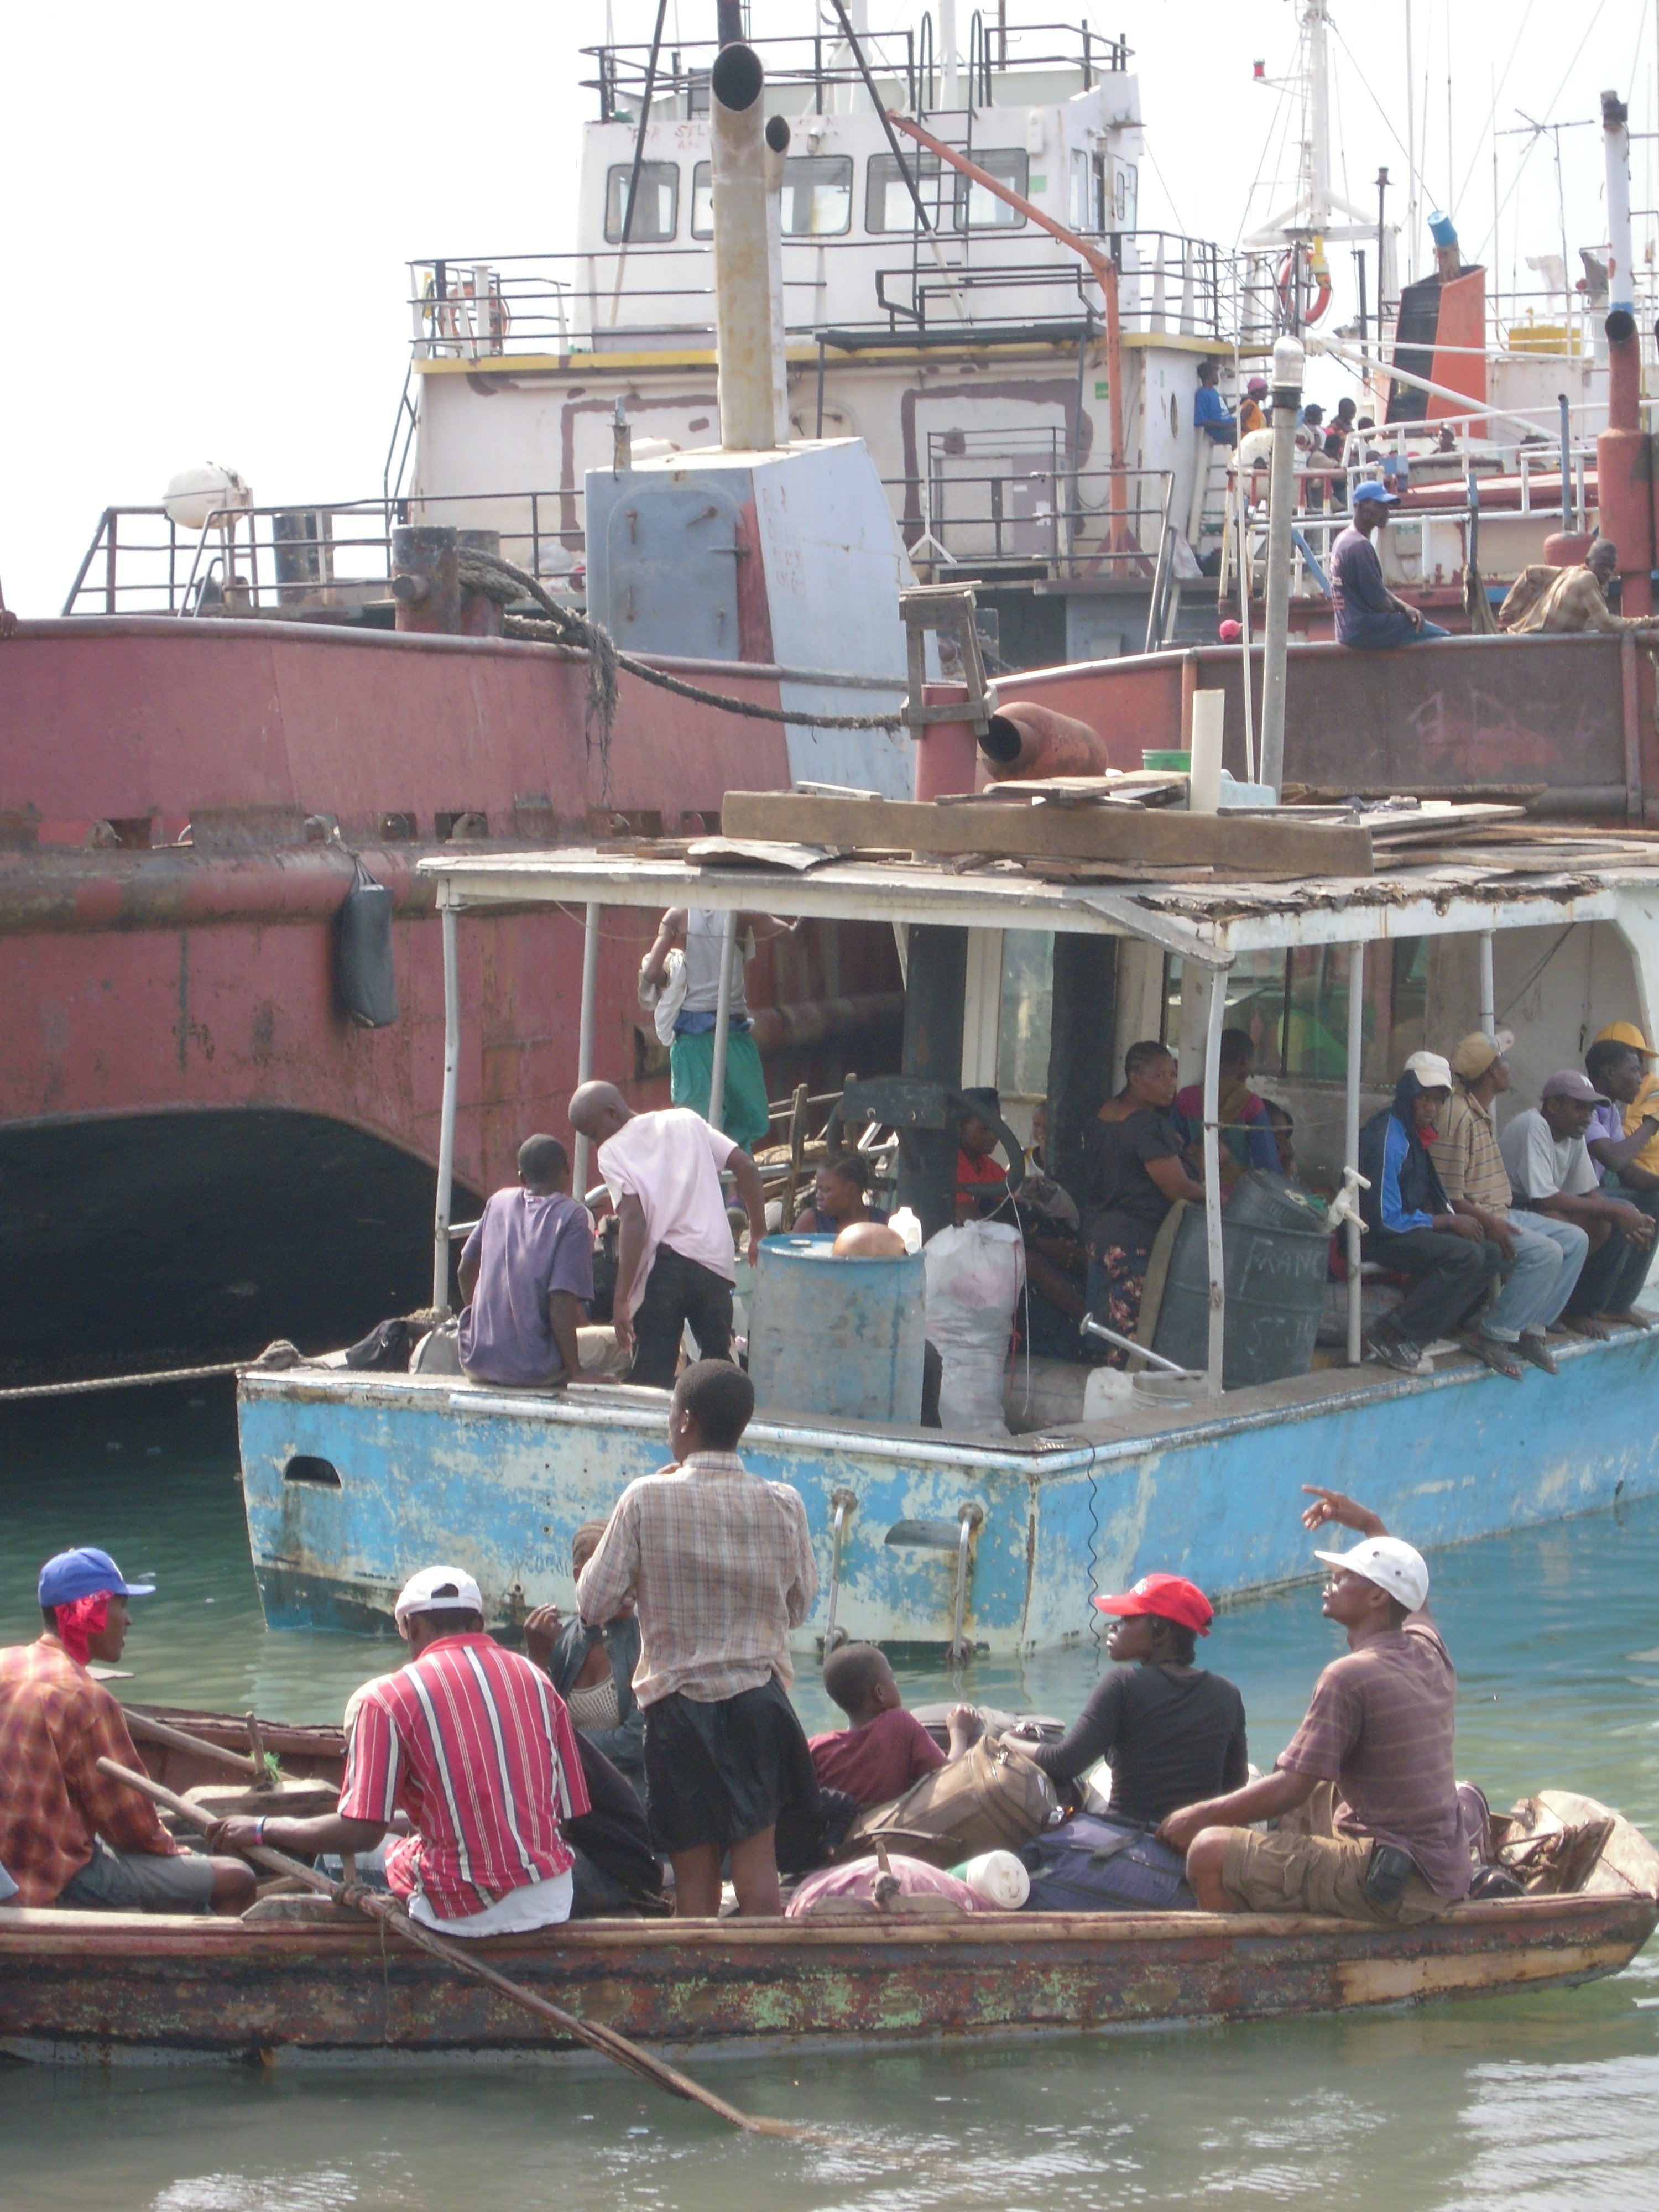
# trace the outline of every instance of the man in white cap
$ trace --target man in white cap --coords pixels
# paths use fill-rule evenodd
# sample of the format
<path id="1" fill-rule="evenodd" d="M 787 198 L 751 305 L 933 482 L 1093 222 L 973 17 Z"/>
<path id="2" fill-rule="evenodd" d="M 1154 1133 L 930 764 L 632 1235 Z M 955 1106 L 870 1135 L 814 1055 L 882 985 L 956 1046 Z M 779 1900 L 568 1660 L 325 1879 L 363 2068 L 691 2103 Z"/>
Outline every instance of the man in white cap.
<path id="1" fill-rule="evenodd" d="M 1510 1085 L 1506 1054 L 1514 1036 L 1504 1030 L 1494 1038 L 1478 1031 L 1463 1037 L 1451 1059 L 1455 1084 L 1443 1118 L 1434 1162 L 1453 1211 L 1474 1220 L 1503 1255 L 1508 1270 L 1502 1288 L 1463 1342 L 1497 1371 L 1518 1382 L 1523 1359 L 1553 1376 L 1559 1370 L 1545 1334 L 1559 1321 L 1577 1286 L 1589 1249 L 1588 1233 L 1575 1222 L 1516 1206 L 1496 1133 L 1493 1104 Z"/>
<path id="2" fill-rule="evenodd" d="M 1323 1595 L 1322 1613 L 1346 1630 L 1349 1651 L 1323 1669 L 1302 1723 L 1270 1775 L 1222 1797 L 1182 1808 L 1161 1823 L 1159 1839 L 1187 1854 L 1186 1875 L 1201 1908 L 1226 1912 L 1314 1912 L 1382 1924 L 1411 1925 L 1431 1917 L 1468 1893 L 1473 1863 L 1460 1812 L 1453 1759 L 1456 1678 L 1448 1651 L 1426 1610 L 1429 1571 L 1416 1549 L 1389 1534 L 1379 1516 L 1339 1492 L 1310 1488 L 1314 1502 L 1303 1514 L 1310 1529 L 1334 1523 L 1355 1530 L 1364 1540 L 1346 1552 L 1316 1552 L 1333 1570 Z M 1281 1826 L 1264 1834 L 1248 1824 L 1276 1819 Z M 1324 1784 L 1334 1791 L 1326 1829 Z"/>
<path id="3" fill-rule="evenodd" d="M 1583 1335 L 1606 1339 L 1613 1323 L 1648 1329 L 1654 1322 L 1633 1306 L 1652 1261 L 1656 1223 L 1634 1203 L 1601 1188 L 1601 1172 L 1589 1154 L 1586 1139 L 1597 1109 L 1610 1103 L 1583 1072 L 1563 1068 L 1547 1078 L 1541 1087 L 1539 1106 L 1514 1116 L 1499 1139 L 1503 1160 L 1518 1200 L 1536 1213 L 1576 1223 L 1588 1233 L 1589 1255 L 1564 1316 L 1565 1325 Z"/>
<path id="4" fill-rule="evenodd" d="M 348 1707 L 348 1765 L 337 1813 L 312 1820 L 234 1818 L 218 1823 L 210 1835 L 215 1848 L 241 1851 L 261 1843 L 297 1855 L 375 1851 L 405 1813 L 413 1828 L 386 1844 L 386 1881 L 417 1922 L 448 1935 L 471 1937 L 524 1932 L 570 1917 L 574 1856 L 561 1826 L 590 1808 L 578 1747 L 564 1703 L 542 1671 L 483 1632 L 483 1599 L 475 1578 L 454 1566 L 437 1565 L 414 1575 L 398 1597 L 394 1616 L 410 1655 L 403 1668 L 363 1685 Z"/>
<path id="5" fill-rule="evenodd" d="M 1479 1220 L 1453 1210 L 1431 1152 L 1437 1139 L 1437 1119 L 1451 1100 L 1451 1070 L 1443 1056 L 1419 1051 L 1407 1060 L 1391 1106 L 1373 1116 L 1360 1132 L 1358 1167 L 1368 1185 L 1362 1194 L 1362 1208 L 1369 1231 L 1364 1256 L 1407 1277 L 1411 1286 L 1399 1305 L 1372 1326 L 1364 1343 L 1366 1355 L 1405 1373 L 1419 1371 L 1424 1346 L 1459 1328 L 1489 1297 L 1501 1271 L 1503 1256 L 1498 1243 L 1488 1240 Z"/>

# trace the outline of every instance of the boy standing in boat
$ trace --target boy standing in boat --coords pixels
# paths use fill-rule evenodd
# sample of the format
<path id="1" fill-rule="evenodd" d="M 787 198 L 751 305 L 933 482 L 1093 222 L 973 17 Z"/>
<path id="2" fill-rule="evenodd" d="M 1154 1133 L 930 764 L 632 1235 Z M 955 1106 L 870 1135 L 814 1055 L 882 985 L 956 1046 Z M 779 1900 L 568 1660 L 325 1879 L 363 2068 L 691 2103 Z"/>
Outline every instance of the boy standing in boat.
<path id="1" fill-rule="evenodd" d="M 1381 1518 L 1340 1493 L 1309 1487 L 1315 1502 L 1303 1515 L 1310 1530 L 1332 1522 L 1357 1531 L 1364 1540 L 1346 1553 L 1316 1552 L 1333 1570 L 1322 1604 L 1324 1615 L 1346 1630 L 1349 1650 L 1322 1673 L 1306 1715 L 1271 1775 L 1223 1796 L 1183 1808 L 1161 1823 L 1159 1838 L 1186 1855 L 1187 1878 L 1201 1908 L 1223 1913 L 1309 1911 L 1382 1924 L 1411 1925 L 1432 1917 L 1468 1892 L 1473 1863 L 1460 1813 L 1453 1759 L 1456 1676 L 1447 1650 L 1426 1608 L 1428 1567 L 1413 1547 L 1388 1534 Z M 1322 1832 L 1322 1786 L 1334 1788 L 1329 1832 Z M 1278 1830 L 1261 1834 L 1249 1823 L 1279 1820 Z M 1293 1832 L 1285 1817 L 1300 1814 L 1304 1826 Z"/>
<path id="2" fill-rule="evenodd" d="M 755 1406 L 750 1377 L 725 1361 L 704 1360 L 687 1368 L 674 1389 L 668 1427 L 672 1463 L 629 1485 L 576 1588 L 584 1621 L 610 1620 L 629 1595 L 635 1597 L 643 1650 L 634 1686 L 645 1714 L 645 1770 L 653 1840 L 673 1860 L 677 1917 L 715 1917 L 720 1911 L 723 1852 L 744 1916 L 781 1913 L 775 1829 L 786 1808 L 815 1814 L 820 1794 L 806 1741 L 787 1692 L 793 1677 L 788 1635 L 805 1620 L 817 1595 L 817 1571 L 802 1501 L 793 1487 L 750 1474 L 736 1450 Z"/>
<path id="3" fill-rule="evenodd" d="M 210 1833 L 216 1848 L 242 1851 L 262 1844 L 296 1855 L 372 1851 L 388 1837 L 398 1812 L 407 1813 L 415 1830 L 388 1843 L 384 1858 L 387 1884 L 417 1922 L 449 1936 L 475 1937 L 528 1931 L 567 1921 L 572 1910 L 574 1856 L 562 1825 L 591 1809 L 580 1755 L 565 1705 L 542 1672 L 483 1632 L 482 1593 L 471 1574 L 441 1565 L 416 1573 L 398 1595 L 394 1616 L 411 1656 L 398 1672 L 373 1680 L 355 1695 L 348 1717 L 348 1765 L 337 1813 L 312 1820 L 230 1818 Z"/>

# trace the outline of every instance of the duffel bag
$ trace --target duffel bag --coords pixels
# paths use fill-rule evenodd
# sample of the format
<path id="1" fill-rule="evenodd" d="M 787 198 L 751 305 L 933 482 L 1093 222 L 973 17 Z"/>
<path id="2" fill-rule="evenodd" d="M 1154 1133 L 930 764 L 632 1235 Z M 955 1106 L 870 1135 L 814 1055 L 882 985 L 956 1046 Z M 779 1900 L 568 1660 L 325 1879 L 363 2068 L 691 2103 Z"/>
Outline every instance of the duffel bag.
<path id="1" fill-rule="evenodd" d="M 1196 1910 L 1196 1900 L 1184 1878 L 1184 1856 L 1158 1841 L 1152 1831 L 1082 1813 L 1037 1835 L 1019 1854 L 1030 1875 L 1030 1893 L 1024 1911 L 1052 1912 Z"/>
<path id="2" fill-rule="evenodd" d="M 967 1753 L 927 1775 L 900 1798 L 863 1812 L 842 1856 L 848 1858 L 872 1849 L 878 1838 L 891 1848 L 946 1869 L 989 1849 L 1007 1848 L 1016 1851 L 1061 1819 L 1061 1809 L 1053 1784 L 1026 1754 L 1012 1745 L 981 1738 Z"/>

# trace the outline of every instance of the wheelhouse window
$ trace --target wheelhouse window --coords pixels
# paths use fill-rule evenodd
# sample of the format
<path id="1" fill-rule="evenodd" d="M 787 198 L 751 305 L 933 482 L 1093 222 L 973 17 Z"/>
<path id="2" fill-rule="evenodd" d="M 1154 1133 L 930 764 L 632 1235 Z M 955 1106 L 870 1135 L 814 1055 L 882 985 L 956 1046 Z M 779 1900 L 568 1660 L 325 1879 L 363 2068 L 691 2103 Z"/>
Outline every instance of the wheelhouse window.
<path id="1" fill-rule="evenodd" d="M 970 229 L 1024 227 L 1027 218 L 976 180 L 957 173 L 955 179 L 954 227 Z M 974 152 L 975 164 L 1002 184 L 1024 197 L 1029 191 L 1029 160 L 1024 149 L 1000 149 Z"/>
<path id="2" fill-rule="evenodd" d="M 781 229 L 786 237 L 838 236 L 851 229 L 854 164 L 850 156 L 819 155 L 787 159 L 782 184 Z"/>
<path id="3" fill-rule="evenodd" d="M 671 241 L 677 233 L 679 167 L 673 162 L 646 161 L 641 164 L 629 243 L 635 245 Z M 631 162 L 610 166 L 607 173 L 605 228 L 605 241 L 613 244 L 623 243 L 623 227 L 633 169 Z"/>
<path id="4" fill-rule="evenodd" d="M 1255 1072 L 1267 1078 L 1340 1083 L 1345 1078 L 1352 950 L 1344 945 L 1243 954 L 1228 973 L 1225 1025 L 1249 1032 L 1255 1044 Z M 1426 1012 L 1428 939 L 1407 937 L 1369 947 L 1364 962 L 1361 1080 L 1370 1089 L 1389 1089 L 1407 1056 L 1423 1047 Z M 1168 969 L 1164 1040 L 1173 1043 L 1181 1034 L 1182 963 L 1171 959 Z"/>
<path id="5" fill-rule="evenodd" d="M 872 234 L 912 233 L 918 226 L 915 205 L 897 158 L 890 154 L 872 156 L 866 172 L 866 229 Z M 943 193 L 940 159 L 935 155 L 920 152 L 905 159 L 911 176 L 915 179 L 923 206 L 935 229 L 946 226 L 941 206 Z"/>
<path id="6" fill-rule="evenodd" d="M 708 161 L 696 163 L 693 173 L 690 218 L 690 235 L 695 240 L 710 240 L 714 234 L 712 191 L 712 166 Z"/>

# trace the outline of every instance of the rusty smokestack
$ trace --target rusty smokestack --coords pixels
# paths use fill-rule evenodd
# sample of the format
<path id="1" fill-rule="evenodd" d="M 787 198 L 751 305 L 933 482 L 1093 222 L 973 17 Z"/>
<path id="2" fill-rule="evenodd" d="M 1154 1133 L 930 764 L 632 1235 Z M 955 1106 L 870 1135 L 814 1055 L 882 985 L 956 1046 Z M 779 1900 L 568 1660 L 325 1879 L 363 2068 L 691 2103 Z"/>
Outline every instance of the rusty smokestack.
<path id="1" fill-rule="evenodd" d="M 1649 441 L 1640 429 L 1640 359 L 1635 319 L 1630 202 L 1628 110 L 1613 90 L 1601 94 L 1609 236 L 1609 311 L 1605 325 L 1608 350 L 1608 427 L 1596 440 L 1600 531 L 1616 546 L 1621 581 L 1621 607 L 1626 615 L 1645 616 L 1650 612 L 1655 521 Z"/>
<path id="2" fill-rule="evenodd" d="M 728 450 L 772 450 L 778 443 L 775 399 L 775 340 L 767 210 L 766 143 L 761 100 L 764 82 L 763 65 L 751 47 L 739 42 L 723 47 L 713 65 L 709 78 L 719 403 L 722 446 Z"/>

